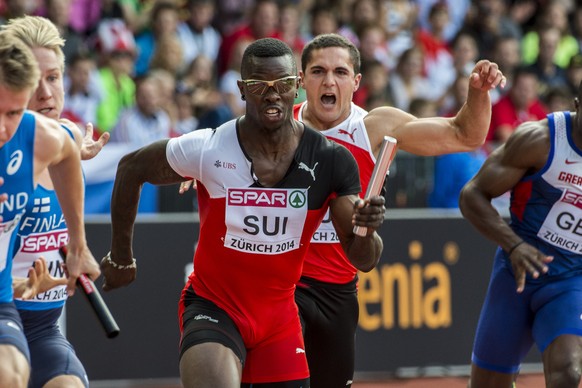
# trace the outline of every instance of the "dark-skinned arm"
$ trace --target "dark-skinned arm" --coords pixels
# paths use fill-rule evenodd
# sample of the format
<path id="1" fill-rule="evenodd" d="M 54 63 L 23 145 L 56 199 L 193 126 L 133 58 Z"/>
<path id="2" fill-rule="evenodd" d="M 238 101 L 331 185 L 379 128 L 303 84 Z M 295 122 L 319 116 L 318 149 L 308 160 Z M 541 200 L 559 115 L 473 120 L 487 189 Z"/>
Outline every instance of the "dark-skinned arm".
<path id="1" fill-rule="evenodd" d="M 144 183 L 159 185 L 178 183 L 185 180 L 171 168 L 167 161 L 166 154 L 166 147 L 168 140 L 160 140 L 131 153 L 123 157 L 118 165 L 111 202 L 112 239 L 110 257 L 102 260 L 101 267 L 105 280 L 103 287 L 105 291 L 127 285 L 135 279 L 136 268 L 131 268 L 133 261 L 132 241 L 133 237 L 133 227 L 137 213 L 141 190 Z"/>
<path id="2" fill-rule="evenodd" d="M 368 200 L 364 200 L 354 195 L 348 196 L 341 196 L 333 200 L 330 204 L 330 215 L 341 244 L 350 262 L 359 270 L 363 272 L 369 272 L 378 264 L 383 248 L 383 241 L 376 231 L 383 224 L 385 212 L 384 199 L 382 196 L 374 196 Z M 366 236 L 362 237 L 354 234 L 353 230 L 354 226 L 361 226 L 367 228 Z"/>
<path id="3" fill-rule="evenodd" d="M 522 291 L 525 285 L 526 273 L 530 273 L 534 277 L 538 277 L 542 273 L 548 272 L 546 263 L 552 260 L 528 244 L 522 242 L 522 238 L 517 235 L 491 204 L 491 200 L 512 189 L 526 173 L 536 171 L 543 167 L 549 151 L 549 144 L 548 137 L 543 135 L 544 131 L 543 124 L 536 122 L 526 124 L 518 129 L 505 145 L 493 152 L 473 179 L 468 182 L 463 189 L 460 196 L 459 207 L 464 217 L 471 222 L 476 229 L 489 239 L 495 242 L 504 250 L 511 253 L 510 257 L 516 280 L 518 293 Z"/>

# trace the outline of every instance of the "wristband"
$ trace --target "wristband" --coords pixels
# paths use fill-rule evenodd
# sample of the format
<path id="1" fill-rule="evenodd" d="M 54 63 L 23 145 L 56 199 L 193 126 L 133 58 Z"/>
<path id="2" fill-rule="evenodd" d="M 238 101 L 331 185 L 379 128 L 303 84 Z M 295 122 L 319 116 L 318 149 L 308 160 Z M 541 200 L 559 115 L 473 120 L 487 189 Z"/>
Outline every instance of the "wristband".
<path id="1" fill-rule="evenodd" d="M 513 251 L 519 246 L 526 242 L 523 240 L 521 240 L 510 248 L 507 252 L 508 257 L 510 257 Z"/>
<path id="2" fill-rule="evenodd" d="M 104 258 L 105 262 L 111 265 L 113 268 L 121 270 L 132 269 L 136 269 L 137 267 L 135 258 L 132 258 L 132 263 L 127 265 L 121 265 L 112 261 L 110 254 L 112 254 L 111 253 L 110 250 Z"/>

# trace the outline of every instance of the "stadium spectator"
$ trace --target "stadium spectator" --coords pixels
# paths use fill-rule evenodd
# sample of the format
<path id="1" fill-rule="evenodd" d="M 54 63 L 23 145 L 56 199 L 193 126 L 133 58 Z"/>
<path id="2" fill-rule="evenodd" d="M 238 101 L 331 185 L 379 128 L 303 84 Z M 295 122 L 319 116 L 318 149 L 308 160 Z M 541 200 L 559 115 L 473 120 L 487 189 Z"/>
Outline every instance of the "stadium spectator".
<path id="1" fill-rule="evenodd" d="M 111 131 L 111 142 L 125 143 L 130 145 L 136 149 L 141 147 L 154 141 L 170 137 L 170 129 L 171 125 L 170 118 L 166 112 L 162 109 L 161 99 L 159 91 L 159 84 L 156 79 L 151 76 L 146 76 L 137 80 L 136 87 L 136 97 L 134 105 L 122 111 L 120 115 L 117 123 Z"/>
<path id="2" fill-rule="evenodd" d="M 280 38 L 279 21 L 279 7 L 277 1 L 273 0 L 256 0 L 254 5 L 250 11 L 248 22 L 236 29 L 228 35 L 225 35 L 220 47 L 219 58 L 219 75 L 223 73 L 228 65 L 233 47 L 239 39 L 249 39 L 254 40 L 267 37 Z"/>
<path id="3" fill-rule="evenodd" d="M 188 66 L 196 57 L 202 54 L 214 61 L 218 59 L 219 50 L 222 40 L 220 32 L 211 24 L 217 15 L 216 4 L 216 0 L 187 0 L 187 16 L 186 20 L 178 25 L 178 33 L 183 49 L 183 59 L 184 67 Z M 223 15 L 219 15 L 218 19 L 222 19 Z"/>
<path id="4" fill-rule="evenodd" d="M 567 83 L 566 71 L 555 63 L 555 55 L 560 39 L 560 31 L 555 27 L 544 27 L 538 31 L 539 53 L 536 61 L 528 67 L 538 75 L 539 85 L 538 94 L 543 97 L 551 87 L 556 87 L 565 86 Z"/>
<path id="5" fill-rule="evenodd" d="M 538 95 L 539 82 L 536 74 L 526 67 L 522 66 L 517 68 L 513 76 L 514 83 L 508 93 L 492 106 L 491 126 L 487 138 L 489 144 L 489 148 L 493 148 L 497 145 L 504 143 L 518 125 L 526 121 L 539 120 L 545 118 L 547 111 L 543 105 Z"/>
<path id="6" fill-rule="evenodd" d="M 135 62 L 135 76 L 143 76 L 149 70 L 152 58 L 159 45 L 159 41 L 161 37 L 170 36 L 177 36 L 177 28 L 179 19 L 178 8 L 174 2 L 165 0 L 156 2 L 150 14 L 151 18 L 148 24 L 148 28 L 143 31 L 136 36 L 137 56 Z"/>
<path id="7" fill-rule="evenodd" d="M 218 88 L 216 78 L 216 70 L 215 63 L 203 55 L 200 55 L 194 60 L 185 74 L 179 81 L 179 86 L 182 90 L 187 91 L 191 94 L 191 102 L 193 106 L 201 128 L 217 127 L 232 118 L 230 110 L 224 101 L 221 93 Z"/>
<path id="8" fill-rule="evenodd" d="M 522 45 L 523 60 L 525 64 L 530 64 L 534 62 L 538 56 L 539 52 L 539 33 L 543 28 L 552 27 L 558 28 L 560 32 L 560 39 L 555 53 L 554 62 L 561 67 L 567 67 L 571 57 L 579 51 L 578 43 L 572 35 L 570 31 L 568 16 L 568 10 L 564 1 L 560 0 L 549 0 L 541 7 L 536 15 L 536 23 L 535 28 L 528 32 L 523 36 Z"/>
<path id="9" fill-rule="evenodd" d="M 88 49 L 88 45 L 83 35 L 74 29 L 72 24 L 71 11 L 72 0 L 44 0 L 46 16 L 57 28 L 61 36 L 65 41 L 63 49 L 63 52 L 65 56 L 65 64 L 68 65 L 68 61 L 76 55 L 80 51 L 84 51 Z"/>
<path id="10" fill-rule="evenodd" d="M 418 14 L 418 8 L 415 2 L 404 0 L 388 0 L 382 2 L 383 6 L 383 19 L 380 23 L 386 28 L 388 47 L 395 61 L 406 50 L 414 45 L 414 38 Z"/>
<path id="11" fill-rule="evenodd" d="M 66 74 L 64 82 L 65 92 L 65 99 L 62 117 L 65 117 L 79 124 L 94 123 L 94 129 L 96 134 L 101 131 L 97 127 L 97 110 L 99 105 L 103 99 L 104 93 L 97 70 L 96 60 L 88 53 L 78 53 L 69 59 L 69 63 L 66 67 Z"/>
<path id="12" fill-rule="evenodd" d="M 507 78 L 506 88 L 498 90 L 501 95 L 505 94 L 510 88 L 513 82 L 513 75 L 517 67 L 521 64 L 522 60 L 520 41 L 518 38 L 511 36 L 499 36 L 493 45 L 492 60 L 497 63 Z"/>
<path id="13" fill-rule="evenodd" d="M 104 97 L 97 109 L 97 127 L 102 131 L 110 131 L 116 123 L 119 113 L 124 109 L 133 105 L 135 98 L 135 84 L 132 78 L 136 52 L 134 37 L 122 20 L 118 19 L 104 21 L 99 25 L 98 36 L 98 49 L 102 63 L 99 69 L 99 78 L 104 90 Z"/>
<path id="14" fill-rule="evenodd" d="M 417 97 L 422 96 L 435 100 L 437 96 L 431 93 L 429 80 L 423 75 L 424 65 L 424 55 L 421 47 L 417 46 L 413 46 L 402 54 L 394 71 L 391 75 L 391 81 L 390 83 L 392 96 L 394 97 L 394 106 L 402 110 L 408 111 L 410 101 Z"/>

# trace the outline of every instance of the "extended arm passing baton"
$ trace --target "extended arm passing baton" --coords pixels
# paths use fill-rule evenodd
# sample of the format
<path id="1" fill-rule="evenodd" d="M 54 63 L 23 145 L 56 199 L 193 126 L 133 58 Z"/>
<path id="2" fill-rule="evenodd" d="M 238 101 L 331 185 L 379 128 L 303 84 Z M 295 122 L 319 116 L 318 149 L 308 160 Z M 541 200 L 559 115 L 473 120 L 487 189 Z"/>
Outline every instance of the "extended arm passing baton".
<path id="1" fill-rule="evenodd" d="M 85 274 L 81 274 L 78 278 L 76 283 L 78 288 L 80 289 L 87 299 L 100 322 L 108 338 L 114 338 L 119 334 L 120 330 L 116 322 L 109 309 L 95 285 L 93 281 Z M 67 252 L 66 247 L 61 247 L 59 251 L 64 262 L 66 260 Z"/>
<path id="2" fill-rule="evenodd" d="M 368 199 L 373 196 L 379 195 L 380 193 L 390 166 L 395 156 L 397 149 L 397 141 L 395 138 L 388 136 L 384 136 L 380 151 L 375 164 L 364 198 Z M 356 235 L 364 237 L 367 232 L 367 227 L 355 226 L 353 230 Z"/>

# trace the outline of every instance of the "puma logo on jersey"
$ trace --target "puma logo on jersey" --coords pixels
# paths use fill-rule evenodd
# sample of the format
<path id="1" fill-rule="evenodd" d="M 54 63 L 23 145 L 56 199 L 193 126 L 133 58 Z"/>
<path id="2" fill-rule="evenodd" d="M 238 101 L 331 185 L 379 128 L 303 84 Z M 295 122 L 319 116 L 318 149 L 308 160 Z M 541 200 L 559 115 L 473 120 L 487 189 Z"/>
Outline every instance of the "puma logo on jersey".
<path id="1" fill-rule="evenodd" d="M 355 142 L 354 135 L 355 132 L 357 131 L 358 127 L 355 128 L 351 131 L 353 132 L 350 132 L 346 130 L 342 129 L 338 129 L 338 134 L 341 134 L 349 136 L 352 142 Z"/>
<path id="2" fill-rule="evenodd" d="M 6 173 L 9 175 L 14 175 L 19 169 L 22 164 L 23 158 L 23 154 L 22 150 L 15 150 L 10 157 L 10 160 L 8 164 L 6 169 Z"/>
<path id="3" fill-rule="evenodd" d="M 301 348 L 296 348 L 296 354 L 300 354 L 305 353 L 305 350 Z"/>
<path id="4" fill-rule="evenodd" d="M 310 172 L 311 175 L 314 181 L 316 180 L 315 173 L 315 169 L 318 164 L 318 162 L 317 161 L 313 167 L 313 168 L 308 167 L 304 162 L 300 162 L 299 166 L 299 170 L 300 169 Z"/>

